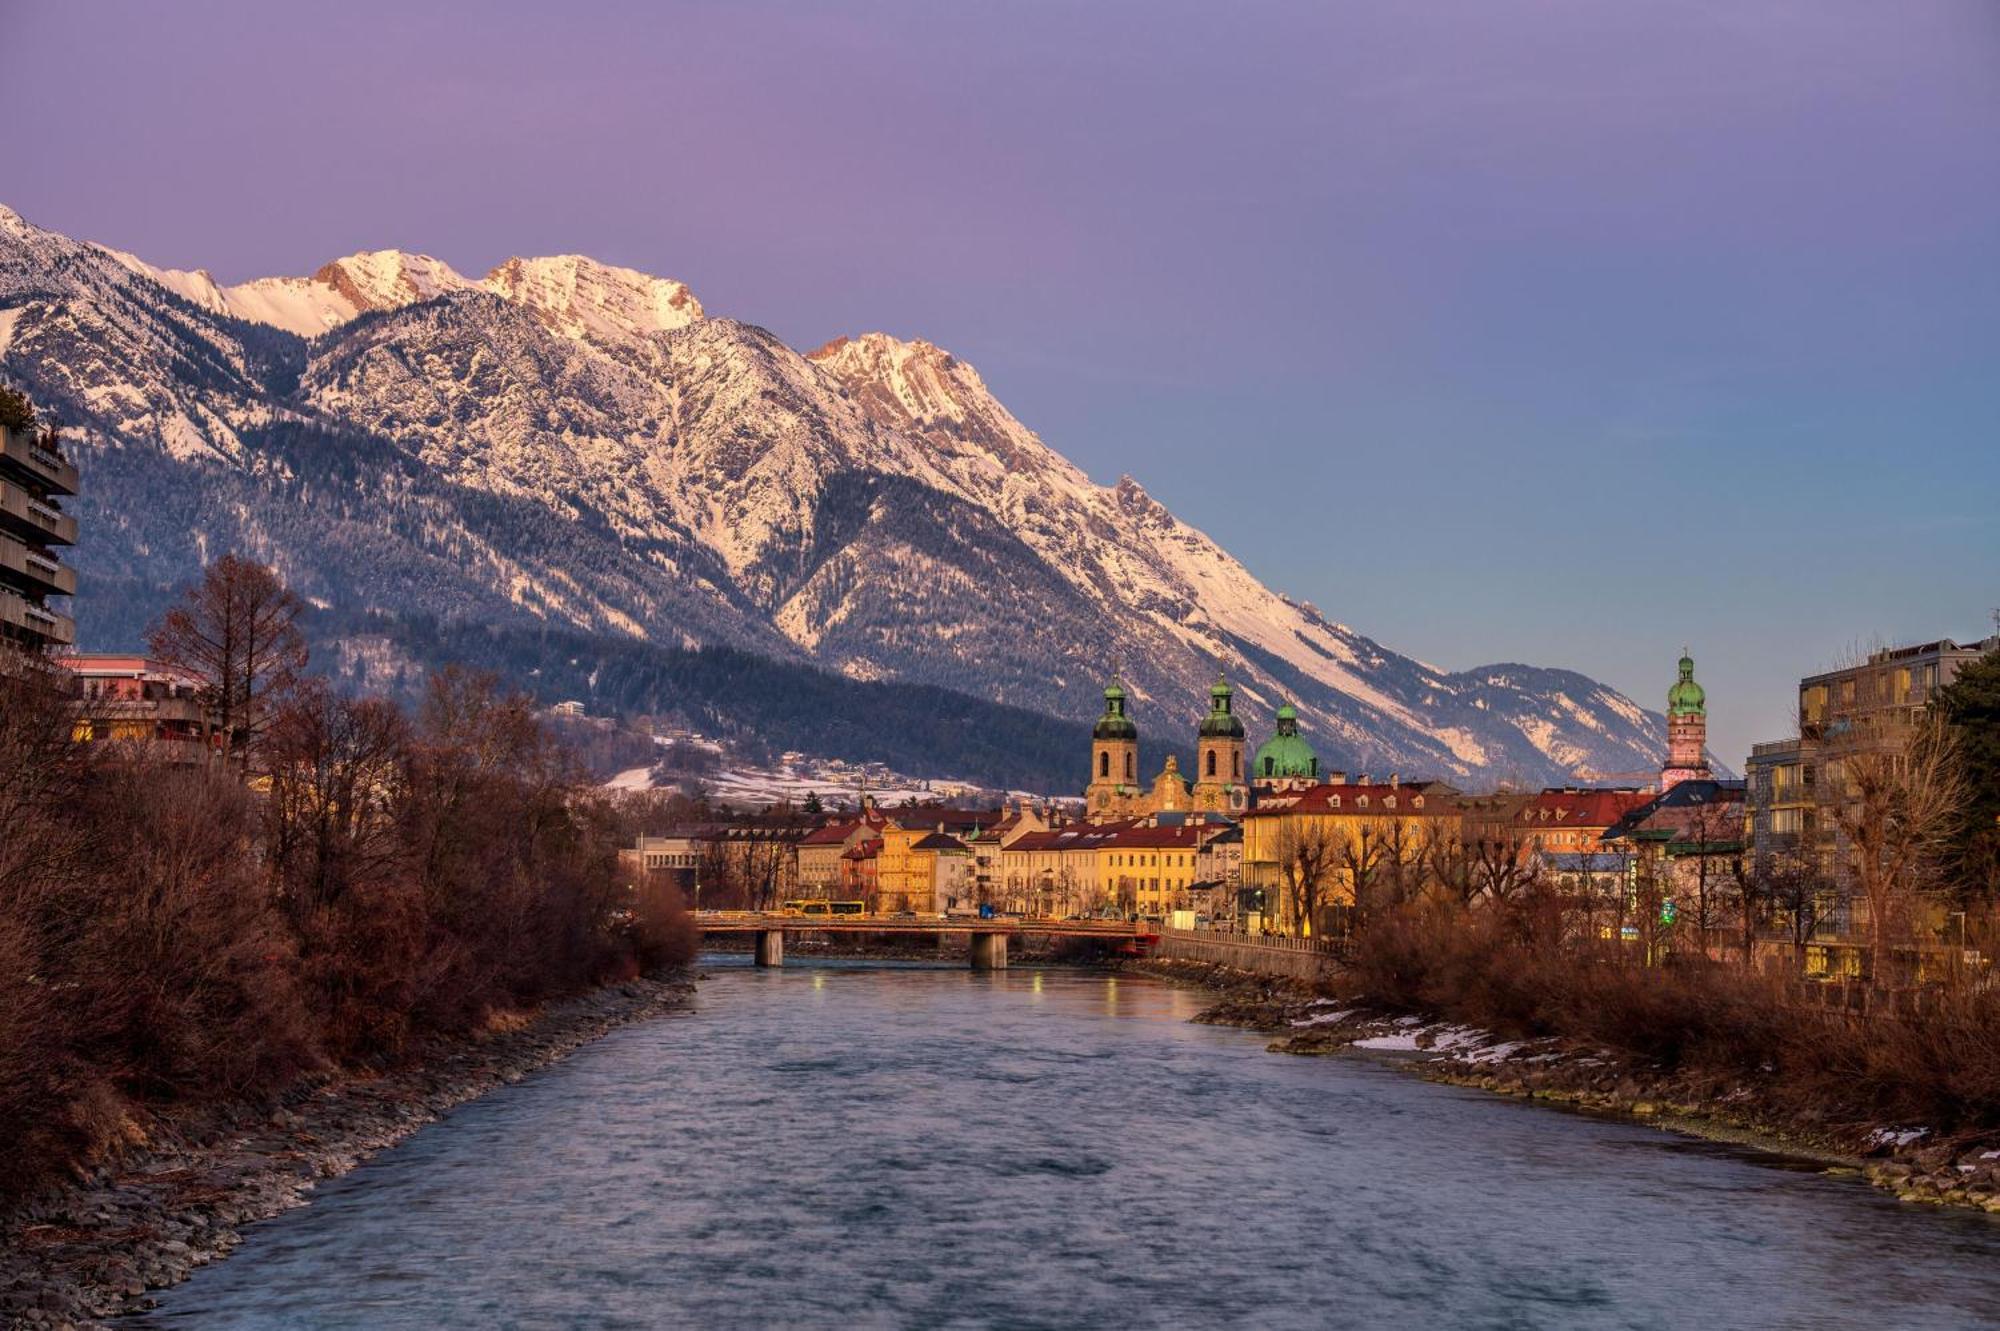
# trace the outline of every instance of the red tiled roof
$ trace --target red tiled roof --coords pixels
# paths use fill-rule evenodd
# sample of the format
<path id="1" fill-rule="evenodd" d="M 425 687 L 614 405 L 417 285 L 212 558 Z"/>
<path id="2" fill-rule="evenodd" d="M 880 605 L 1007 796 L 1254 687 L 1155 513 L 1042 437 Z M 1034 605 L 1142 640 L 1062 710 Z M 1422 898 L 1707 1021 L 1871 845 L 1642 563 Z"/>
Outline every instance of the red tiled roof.
<path id="1" fill-rule="evenodd" d="M 1208 829 L 1200 825 L 1182 825 L 1178 826 L 1135 826 L 1116 832 L 1100 844 L 1106 849 L 1191 849 L 1200 847 L 1202 832 Z"/>
<path id="2" fill-rule="evenodd" d="M 1377 816 L 1384 814 L 1407 815 L 1432 815 L 1456 812 L 1448 797 L 1430 791 L 1421 783 L 1337 783 L 1316 785 L 1301 791 L 1289 791 L 1260 795 L 1256 807 L 1246 812 L 1246 817 L 1273 816 L 1285 813 L 1346 814 Z M 1394 797 L 1393 807 L 1386 802 Z"/>
<path id="3" fill-rule="evenodd" d="M 852 819 L 828 823 L 810 833 L 800 841 L 800 846 L 840 845 L 862 825 L 859 821 Z"/>
<path id="4" fill-rule="evenodd" d="M 1562 789 L 1550 788 L 1531 798 L 1516 815 L 1516 821 L 1524 825 L 1605 828 L 1616 824 L 1624 815 L 1648 802 L 1652 797 L 1648 792 L 1620 789 Z"/>

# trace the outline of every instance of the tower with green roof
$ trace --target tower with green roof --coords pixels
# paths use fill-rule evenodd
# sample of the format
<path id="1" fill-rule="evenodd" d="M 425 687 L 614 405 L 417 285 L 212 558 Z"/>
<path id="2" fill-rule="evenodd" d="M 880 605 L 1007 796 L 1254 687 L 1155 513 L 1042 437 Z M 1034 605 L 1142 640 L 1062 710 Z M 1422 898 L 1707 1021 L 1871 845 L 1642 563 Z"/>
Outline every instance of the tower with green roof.
<path id="1" fill-rule="evenodd" d="M 1275 733 L 1258 750 L 1252 763 L 1252 781 L 1260 789 L 1283 789 L 1302 784 L 1316 784 L 1320 779 L 1319 761 L 1311 746 L 1300 736 L 1297 711 L 1288 701 L 1278 709 L 1275 719 Z"/>
<path id="2" fill-rule="evenodd" d="M 1229 812 L 1242 810 L 1248 804 L 1244 767 L 1245 728 L 1233 711 L 1233 690 L 1220 674 L 1209 692 L 1212 707 L 1198 728 L 1196 781 L 1193 791 L 1193 806 L 1196 810 Z"/>
<path id="3" fill-rule="evenodd" d="M 1705 690 L 1694 680 L 1694 660 L 1685 650 L 1678 663 L 1678 677 L 1668 692 L 1667 728 L 1668 732 L 1668 755 L 1662 770 L 1661 787 L 1663 791 L 1684 780 L 1710 778 L 1711 772 L 1706 762 L 1706 717 Z"/>
<path id="4" fill-rule="evenodd" d="M 1128 711 L 1128 694 L 1121 681 L 1114 679 L 1104 690 L 1105 709 L 1093 727 L 1091 779 L 1085 791 L 1087 816 L 1094 818 L 1122 813 L 1138 791 L 1138 730 Z"/>

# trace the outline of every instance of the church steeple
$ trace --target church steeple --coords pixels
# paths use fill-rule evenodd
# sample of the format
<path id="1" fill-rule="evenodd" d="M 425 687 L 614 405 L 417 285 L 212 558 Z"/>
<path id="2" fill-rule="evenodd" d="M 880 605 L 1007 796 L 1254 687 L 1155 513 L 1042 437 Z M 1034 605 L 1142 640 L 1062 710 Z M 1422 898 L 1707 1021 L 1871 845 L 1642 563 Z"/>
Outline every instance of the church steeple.
<path id="1" fill-rule="evenodd" d="M 1683 780 L 1711 778 L 1705 755 L 1706 719 L 1705 690 L 1694 680 L 1694 661 L 1685 648 L 1678 664 L 1678 677 L 1668 692 L 1668 752 L 1661 778 L 1663 792 Z"/>
<path id="2" fill-rule="evenodd" d="M 1233 712 L 1233 691 L 1223 676 L 1219 675 L 1210 691 L 1211 709 L 1198 728 L 1196 782 L 1193 793 L 1194 808 L 1208 811 L 1239 811 L 1247 806 L 1247 784 L 1244 762 L 1245 729 Z"/>
<path id="3" fill-rule="evenodd" d="M 1105 709 L 1093 727 L 1090 781 L 1085 790 L 1087 816 L 1095 818 L 1123 813 L 1137 792 L 1138 774 L 1138 733 L 1136 725 L 1127 712 L 1128 694 L 1121 681 L 1114 679 L 1104 690 Z"/>

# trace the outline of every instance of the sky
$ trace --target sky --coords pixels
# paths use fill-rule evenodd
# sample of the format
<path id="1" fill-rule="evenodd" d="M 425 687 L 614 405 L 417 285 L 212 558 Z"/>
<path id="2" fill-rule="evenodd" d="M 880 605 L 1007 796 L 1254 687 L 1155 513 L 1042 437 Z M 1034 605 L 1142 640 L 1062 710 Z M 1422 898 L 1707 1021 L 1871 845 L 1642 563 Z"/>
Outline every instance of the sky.
<path id="1" fill-rule="evenodd" d="M 1104 483 L 1126 473 L 1281 589 L 1399 650 L 1451 669 L 1507 660 L 1577 668 L 1659 708 L 1685 644 L 1710 695 L 1712 748 L 1735 767 L 1752 741 L 1788 733 L 1797 680 L 1877 643 L 1979 637 L 2000 604 L 2000 4 L 1989 0 L 1746 0 L 1056 4 L 745 0 L 683 4 L 67 4 L 0 0 L 0 199 L 37 224 L 230 280 L 310 270 L 360 248 L 417 249 L 476 275 L 511 255 L 575 252 L 687 281 L 709 310 L 767 326 L 799 349 L 870 329 L 932 340 L 972 362 L 1022 421 Z"/>

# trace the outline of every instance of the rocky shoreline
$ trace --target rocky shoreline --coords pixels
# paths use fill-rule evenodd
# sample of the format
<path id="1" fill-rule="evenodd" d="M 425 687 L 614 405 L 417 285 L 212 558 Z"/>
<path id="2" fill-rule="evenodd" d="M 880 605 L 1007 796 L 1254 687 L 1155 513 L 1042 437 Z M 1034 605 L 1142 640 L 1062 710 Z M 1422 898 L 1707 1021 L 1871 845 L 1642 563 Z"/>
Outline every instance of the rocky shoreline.
<path id="1" fill-rule="evenodd" d="M 1816 1163 L 1831 1173 L 1857 1173 L 1908 1202 L 1959 1207 L 2000 1215 L 2000 1138 L 1935 1139 L 1921 1126 L 1884 1125 L 1859 1129 L 1832 1121 L 1814 1122 L 1775 1112 L 1761 1103 L 1755 1087 L 1665 1071 L 1615 1053 L 1556 1039 L 1507 1041 L 1485 1032 L 1414 1014 L 1393 1012 L 1320 991 L 1301 982 L 1252 974 L 1205 963 L 1153 959 L 1127 965 L 1138 972 L 1205 989 L 1217 1000 L 1193 1020 L 1254 1030 L 1271 1037 L 1271 1052 L 1311 1056 L 1359 1050 L 1400 1057 L 1412 1070 L 1428 1079 L 1513 1096 L 1575 1111 L 1634 1119 L 1675 1131 Z"/>
<path id="2" fill-rule="evenodd" d="M 346 1076 L 296 1088 L 273 1109 L 233 1111 L 178 1125 L 172 1133 L 81 1180 L 46 1190 L 0 1214 L 0 1325 L 25 1328 L 86 1327 L 155 1305 L 147 1292 L 172 1286 L 241 1243 L 241 1227 L 303 1204 L 317 1181 L 339 1176 L 453 1108 L 542 1068 L 622 1025 L 690 1006 L 691 975 L 629 980 L 557 1003 L 379 1077 Z"/>

